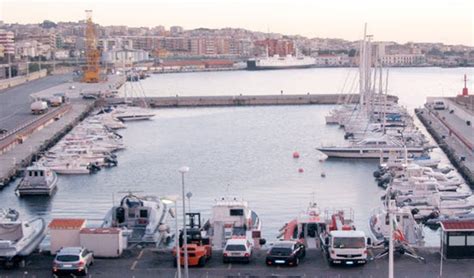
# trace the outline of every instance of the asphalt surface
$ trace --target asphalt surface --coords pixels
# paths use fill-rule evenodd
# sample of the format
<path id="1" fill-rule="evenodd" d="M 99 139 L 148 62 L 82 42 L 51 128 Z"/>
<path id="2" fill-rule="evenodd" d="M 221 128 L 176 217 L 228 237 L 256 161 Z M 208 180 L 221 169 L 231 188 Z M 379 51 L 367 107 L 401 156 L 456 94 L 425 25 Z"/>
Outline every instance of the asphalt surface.
<path id="1" fill-rule="evenodd" d="M 286 267 L 282 266 L 270 267 L 265 265 L 264 260 L 266 252 L 262 250 L 255 255 L 249 264 L 239 264 L 235 263 L 227 264 L 222 264 L 222 253 L 215 251 L 210 261 L 202 268 L 190 268 L 189 272 L 191 277 L 304 277 L 388 277 L 388 262 L 386 257 L 368 262 L 365 266 L 329 266 L 320 250 L 308 250 L 306 258 L 296 267 Z M 155 251 L 151 249 L 126 250 L 120 259 L 102 259 L 96 258 L 94 264 L 89 270 L 89 277 L 158 277 L 162 278 L 175 277 L 177 269 L 173 267 L 173 258 L 170 251 Z M 418 253 L 426 258 L 424 263 L 405 256 L 395 255 L 395 277 L 414 277 L 418 278 L 429 277 L 439 277 L 440 265 L 440 256 L 437 250 L 424 250 Z M 34 254 L 27 259 L 26 266 L 10 270 L 0 269 L 0 278 L 15 277 L 52 277 L 51 268 L 53 257 L 49 255 Z M 443 277 L 452 277 L 461 278 L 474 276 L 474 265 L 472 260 L 450 260 L 443 262 Z"/>
<path id="2" fill-rule="evenodd" d="M 0 129 L 5 129 L 8 131 L 12 130 L 34 119 L 38 115 L 32 115 L 30 111 L 30 105 L 32 101 L 30 97 L 30 94 L 49 88 L 73 79 L 71 74 L 67 74 L 65 75 L 55 75 L 36 80 L 4 90 L 0 90 Z"/>

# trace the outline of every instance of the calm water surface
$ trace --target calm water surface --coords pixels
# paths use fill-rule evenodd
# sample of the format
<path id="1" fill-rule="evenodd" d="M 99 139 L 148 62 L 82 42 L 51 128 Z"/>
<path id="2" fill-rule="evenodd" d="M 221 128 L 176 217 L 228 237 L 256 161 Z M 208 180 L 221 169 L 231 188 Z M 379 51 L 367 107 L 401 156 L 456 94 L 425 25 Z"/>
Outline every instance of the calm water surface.
<path id="1" fill-rule="evenodd" d="M 59 190 L 53 198 L 18 198 L 13 194 L 15 183 L 0 192 L 0 206 L 17 208 L 25 216 L 42 215 L 48 220 L 54 217 L 84 217 L 90 219 L 101 219 L 112 205 L 113 199 L 118 200 L 122 194 L 116 192 L 131 190 L 161 196 L 172 195 L 180 192 L 181 175 L 176 170 L 184 164 L 192 169 L 186 175 L 186 188 L 194 195 L 191 199 L 191 210 L 200 211 L 207 220 L 214 200 L 222 196 L 236 196 L 245 198 L 262 219 L 264 236 L 271 241 L 276 237 L 279 228 L 306 207 L 313 198 L 324 208 L 329 207 L 351 207 L 355 212 L 356 225 L 359 229 L 367 230 L 367 220 L 372 210 L 380 205 L 380 197 L 383 191 L 377 187 L 371 175 L 378 163 L 363 161 L 330 160 L 323 163 L 318 161 L 315 147 L 321 144 L 343 142 L 343 131 L 336 127 L 324 125 L 324 116 L 333 106 L 280 106 L 272 107 L 199 108 L 193 109 L 162 109 L 152 121 L 131 123 L 121 131 L 128 149 L 118 153 L 119 167 L 107 169 L 90 176 L 60 177 Z M 296 93 L 339 93 L 346 79 L 344 92 L 348 92 L 355 75 L 355 69 L 308 69 L 283 71 L 194 73 L 157 75 L 145 80 L 143 85 L 148 95 L 191 95 L 248 94 Z M 462 86 L 462 76 L 466 69 L 419 68 L 415 69 L 390 69 L 390 93 L 400 96 L 400 102 L 410 108 L 421 106 L 427 96 L 456 94 Z M 438 244 L 437 233 L 427 232 L 428 244 Z M 292 158 L 293 151 L 300 151 L 301 157 L 297 160 Z M 443 154 L 436 150 L 435 155 L 445 160 Z M 298 168 L 303 168 L 305 173 L 298 173 Z M 322 172 L 326 173 L 326 178 L 321 177 Z"/>

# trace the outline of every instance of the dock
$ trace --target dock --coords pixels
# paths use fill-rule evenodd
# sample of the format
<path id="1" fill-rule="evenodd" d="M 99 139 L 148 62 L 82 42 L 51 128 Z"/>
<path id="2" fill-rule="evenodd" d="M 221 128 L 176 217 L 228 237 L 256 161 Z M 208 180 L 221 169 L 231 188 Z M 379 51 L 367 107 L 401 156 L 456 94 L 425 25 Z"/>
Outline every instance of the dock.
<path id="1" fill-rule="evenodd" d="M 314 94 L 308 93 L 306 94 L 296 94 L 292 95 L 288 94 L 270 95 L 240 95 L 218 96 L 186 96 L 156 97 L 134 98 L 128 98 L 127 101 L 131 101 L 135 104 L 140 105 L 145 101 L 151 108 L 169 108 L 192 107 L 209 107 L 232 106 L 260 106 L 283 105 L 330 105 L 346 103 L 359 103 L 359 94 Z M 112 98 L 107 100 L 109 104 L 124 103 L 126 98 Z M 395 96 L 389 96 L 388 99 L 397 101 L 399 99 Z"/>
<path id="2" fill-rule="evenodd" d="M 13 145 L 3 152 L 0 156 L 0 188 L 6 185 L 17 176 L 19 171 L 29 165 L 35 160 L 37 155 L 45 151 L 51 147 L 61 138 L 66 134 L 79 122 L 88 115 L 94 106 L 94 102 L 78 100 L 68 104 L 63 104 L 63 106 L 56 111 L 62 111 L 61 114 L 46 115 L 47 122 L 42 120 L 36 125 L 28 125 L 24 128 L 28 130 L 29 134 L 18 141 L 16 133 L 24 129 L 22 129 L 0 140 L 0 143 L 8 143 Z M 11 140 L 17 141 L 13 144 Z"/>
<path id="3" fill-rule="evenodd" d="M 81 99 L 84 94 L 90 94 L 103 97 L 115 94 L 117 90 L 123 83 L 123 78 L 113 75 L 106 80 L 96 84 L 79 83 L 71 81 L 72 75 L 63 75 L 59 76 L 49 76 L 42 79 L 19 85 L 0 92 L 0 98 L 5 107 L 0 112 L 0 127 L 8 129 L 5 134 L 0 135 L 0 188 L 4 187 L 16 177 L 26 167 L 36 160 L 38 155 L 50 148 L 73 128 L 77 124 L 90 114 L 96 105 L 96 100 Z M 58 107 L 50 108 L 44 115 L 32 115 L 30 111 L 30 103 L 32 98 L 47 98 L 56 95 L 64 95 L 69 101 Z"/>
<path id="4" fill-rule="evenodd" d="M 468 97 L 442 98 L 448 107 L 443 110 L 435 110 L 429 99 L 425 107 L 415 110 L 417 116 L 447 156 L 451 162 L 458 170 L 469 185 L 474 188 L 474 108 L 472 104 L 474 100 L 474 95 Z"/>
<path id="5" fill-rule="evenodd" d="M 296 278 L 315 277 L 388 277 L 388 257 L 369 261 L 365 266 L 330 266 L 321 251 L 313 249 L 306 252 L 306 256 L 297 267 L 277 266 L 265 266 L 265 260 L 266 250 L 257 250 L 253 255 L 251 262 L 247 264 L 232 263 L 228 264 L 222 263 L 222 251 L 213 251 L 212 257 L 204 267 L 190 267 L 189 271 L 190 277 L 196 278 L 213 277 L 292 277 Z M 158 250 L 151 248 L 138 248 L 131 250 L 126 250 L 120 258 L 114 259 L 107 259 L 95 258 L 94 265 L 89 268 L 89 277 L 149 277 L 172 278 L 176 277 L 176 269 L 173 265 L 173 257 L 170 250 Z M 395 254 L 394 259 L 394 267 L 395 277 L 405 277 L 428 278 L 440 276 L 440 259 L 439 248 L 425 248 L 418 250 L 418 254 L 425 258 L 426 262 L 421 262 L 409 257 Z M 36 253 L 28 257 L 24 267 L 3 271 L 4 277 L 31 277 L 24 274 L 30 274 L 36 277 L 51 277 L 52 262 L 54 257 L 50 255 Z M 474 271 L 474 266 L 471 260 L 444 260 L 443 265 L 443 277 L 471 278 Z M 369 255 L 373 255 L 375 251 L 369 250 Z"/>

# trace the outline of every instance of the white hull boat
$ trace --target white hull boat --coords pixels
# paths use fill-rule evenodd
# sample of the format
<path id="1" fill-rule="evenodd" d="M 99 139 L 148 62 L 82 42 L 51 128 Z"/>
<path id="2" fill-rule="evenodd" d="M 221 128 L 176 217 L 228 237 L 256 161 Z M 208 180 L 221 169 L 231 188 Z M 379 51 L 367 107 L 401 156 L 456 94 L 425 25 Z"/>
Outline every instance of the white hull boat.
<path id="1" fill-rule="evenodd" d="M 0 259 L 11 262 L 16 258 L 28 256 L 37 248 L 45 236 L 46 225 L 44 219 L 40 218 L 35 218 L 28 221 L 20 221 L 18 212 L 11 209 L 0 209 Z"/>

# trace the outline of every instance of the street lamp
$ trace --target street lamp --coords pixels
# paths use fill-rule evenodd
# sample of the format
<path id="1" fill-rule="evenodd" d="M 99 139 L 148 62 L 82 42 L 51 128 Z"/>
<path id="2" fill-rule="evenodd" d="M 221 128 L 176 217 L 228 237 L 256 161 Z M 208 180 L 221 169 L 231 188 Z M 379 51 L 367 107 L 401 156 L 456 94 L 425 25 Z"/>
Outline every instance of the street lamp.
<path id="1" fill-rule="evenodd" d="M 177 278 L 181 278 L 180 254 L 179 239 L 178 216 L 177 218 L 177 204 L 179 197 L 178 195 L 172 195 L 174 196 L 169 196 L 161 199 L 163 203 L 168 204 L 174 204 L 175 211 L 174 215 L 175 219 L 175 245 L 176 251 L 177 257 L 176 255 L 177 273 Z"/>
<path id="2" fill-rule="evenodd" d="M 189 171 L 189 167 L 185 166 L 184 166 L 179 169 L 180 174 L 181 172 L 182 180 L 182 197 L 183 217 L 183 238 L 184 258 L 184 276 L 185 278 L 189 278 L 188 265 L 188 260 L 187 239 L 186 219 L 185 204 L 185 190 L 184 175 Z"/>

